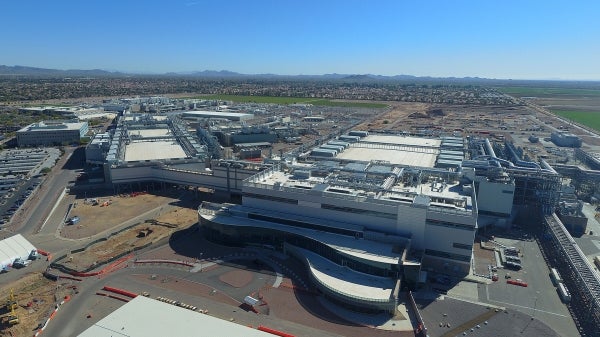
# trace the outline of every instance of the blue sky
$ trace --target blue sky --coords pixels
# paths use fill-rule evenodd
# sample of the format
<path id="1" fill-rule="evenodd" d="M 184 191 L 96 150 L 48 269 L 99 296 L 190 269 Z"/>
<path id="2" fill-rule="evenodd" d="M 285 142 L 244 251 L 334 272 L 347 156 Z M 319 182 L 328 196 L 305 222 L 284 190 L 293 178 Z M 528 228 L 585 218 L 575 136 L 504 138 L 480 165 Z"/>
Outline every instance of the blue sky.
<path id="1" fill-rule="evenodd" d="M 569 79 L 600 80 L 600 1 L 528 1 L 394 0 L 390 1 L 322 0 L 173 0 L 169 1 L 147 0 L 5 0 L 0 2 L 0 64 L 65 69 L 99 69 L 152 73 L 223 69 L 243 73 L 311 74 L 338 73 L 432 76 L 472 76 L 521 79 Z"/>

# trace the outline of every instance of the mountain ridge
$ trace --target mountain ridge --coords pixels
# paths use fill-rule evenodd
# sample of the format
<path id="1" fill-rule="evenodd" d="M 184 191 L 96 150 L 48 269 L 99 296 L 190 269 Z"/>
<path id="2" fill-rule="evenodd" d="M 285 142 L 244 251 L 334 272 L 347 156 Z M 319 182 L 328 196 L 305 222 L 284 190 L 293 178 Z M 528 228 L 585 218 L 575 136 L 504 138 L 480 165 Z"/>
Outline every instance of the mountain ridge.
<path id="1" fill-rule="evenodd" d="M 402 74 L 398 75 L 352 74 L 327 73 L 323 74 L 305 74 L 287 75 L 267 73 L 251 74 L 245 74 L 227 70 L 212 70 L 151 73 L 112 71 L 101 69 L 69 69 L 65 70 L 17 65 L 12 66 L 0 65 L 0 77 L 30 77 L 34 78 L 101 77 L 180 77 L 214 79 L 253 79 L 276 80 L 325 80 L 349 82 L 411 82 L 442 83 L 446 82 L 468 84 L 495 84 L 504 85 L 508 84 L 517 85 L 521 83 L 538 82 L 550 82 L 595 83 L 599 81 L 585 80 L 537 79 L 501 79 L 472 76 L 460 77 L 447 77 L 419 76 Z"/>

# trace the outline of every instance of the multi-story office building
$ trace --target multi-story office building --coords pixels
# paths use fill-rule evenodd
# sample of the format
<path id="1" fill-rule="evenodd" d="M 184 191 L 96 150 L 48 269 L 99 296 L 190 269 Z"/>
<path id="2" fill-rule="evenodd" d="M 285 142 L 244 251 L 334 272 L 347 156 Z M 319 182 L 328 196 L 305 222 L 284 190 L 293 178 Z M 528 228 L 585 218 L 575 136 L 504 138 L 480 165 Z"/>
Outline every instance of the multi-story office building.
<path id="1" fill-rule="evenodd" d="M 74 143 L 78 143 L 82 137 L 86 135 L 88 131 L 88 122 L 46 121 L 44 122 L 33 123 L 23 128 L 16 132 L 18 146 L 22 147 L 35 146 L 60 145 Z"/>

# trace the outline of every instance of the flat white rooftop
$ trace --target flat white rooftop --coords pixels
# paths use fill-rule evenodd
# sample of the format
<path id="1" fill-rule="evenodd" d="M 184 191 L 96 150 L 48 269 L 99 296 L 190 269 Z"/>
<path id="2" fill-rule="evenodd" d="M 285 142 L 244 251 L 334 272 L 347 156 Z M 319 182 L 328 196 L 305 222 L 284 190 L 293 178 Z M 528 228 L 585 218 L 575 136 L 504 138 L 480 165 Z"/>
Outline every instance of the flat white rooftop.
<path id="1" fill-rule="evenodd" d="M 83 122 L 71 123 L 70 122 L 64 123 L 59 123 L 61 122 L 55 123 L 51 122 L 47 123 L 43 122 L 33 123 L 20 129 L 18 132 L 43 132 L 52 131 L 75 130 L 80 130 L 83 126 L 87 124 L 87 122 Z"/>
<path id="2" fill-rule="evenodd" d="M 172 141 L 139 142 L 130 143 L 126 146 L 125 153 L 125 161 L 129 162 L 134 161 L 155 160 L 181 158 L 185 158 L 186 155 L 182 147 L 174 140 Z"/>
<path id="3" fill-rule="evenodd" d="M 106 117 L 104 118 L 112 119 L 116 117 L 116 113 L 106 112 L 99 112 L 97 113 L 76 113 L 77 118 L 80 120 L 87 120 L 97 118 L 101 118 Z"/>
<path id="4" fill-rule="evenodd" d="M 228 112 L 212 111 L 187 111 L 182 114 L 187 117 L 209 118 L 213 118 L 238 119 L 251 119 L 255 116 L 253 114 L 243 113 Z"/>
<path id="5" fill-rule="evenodd" d="M 383 143 L 390 144 L 402 145 L 423 146 L 428 147 L 439 148 L 441 144 L 441 140 L 439 139 L 425 138 L 408 136 L 392 135 L 385 135 L 371 134 L 363 138 L 361 138 L 361 142 Z"/>
<path id="6" fill-rule="evenodd" d="M 436 157 L 439 152 L 441 141 L 440 139 L 426 138 L 396 135 L 387 135 L 371 134 L 371 135 L 361 138 L 359 142 L 350 145 L 350 147 L 338 154 L 335 159 L 351 161 L 363 161 L 383 160 L 393 164 L 420 167 L 425 167 L 432 168 L 435 164 Z"/>
<path id="7" fill-rule="evenodd" d="M 336 156 L 337 159 L 356 161 L 361 161 L 384 160 L 393 164 L 423 167 L 434 167 L 437 154 L 435 153 L 429 153 L 413 152 L 394 149 L 373 148 L 355 147 L 350 147 Z"/>
<path id="8" fill-rule="evenodd" d="M 470 193 L 464 192 L 461 185 L 456 182 L 431 182 L 414 185 L 406 185 L 401 181 L 399 181 L 386 191 L 373 196 L 374 199 L 378 199 L 409 203 L 413 202 L 416 195 L 423 195 L 431 197 L 433 201 L 432 205 L 454 209 L 468 211 L 472 211 L 472 199 Z M 273 189 L 278 190 L 289 188 L 304 190 L 317 190 L 323 192 L 338 192 L 341 198 L 348 200 L 360 201 L 366 197 L 364 196 L 367 191 L 356 187 L 339 187 L 335 183 L 330 184 L 328 178 L 318 177 L 311 177 L 307 179 L 294 179 L 294 175 L 280 171 L 272 171 L 257 175 L 258 179 L 254 182 L 259 187 L 268 186 Z M 344 190 L 348 193 L 339 193 Z"/>
<path id="9" fill-rule="evenodd" d="M 172 136 L 172 134 L 168 128 L 160 128 L 156 129 L 149 129 L 133 130 L 129 130 L 129 132 L 130 136 L 134 136 L 145 138 L 159 137 Z"/>
<path id="10" fill-rule="evenodd" d="M 186 337 L 190 336 L 199 337 L 213 337 L 217 336 L 240 337 L 273 337 L 273 335 L 255 329 L 189 310 L 142 296 L 138 296 L 127 303 L 80 334 L 79 337 L 115 337 L 119 336 L 140 337 Z"/>
<path id="11" fill-rule="evenodd" d="M 17 258 L 27 258 L 33 249 L 35 251 L 35 247 L 20 234 L 17 234 L 13 236 L 0 241 L 0 268 L 3 268 L 10 264 Z"/>

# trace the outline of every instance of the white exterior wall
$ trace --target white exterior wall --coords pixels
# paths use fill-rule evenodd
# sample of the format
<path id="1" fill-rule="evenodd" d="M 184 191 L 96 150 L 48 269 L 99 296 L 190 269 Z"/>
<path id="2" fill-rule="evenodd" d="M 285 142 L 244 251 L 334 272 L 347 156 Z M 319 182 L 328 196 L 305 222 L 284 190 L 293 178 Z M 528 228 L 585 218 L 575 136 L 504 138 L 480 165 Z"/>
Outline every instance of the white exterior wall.
<path id="1" fill-rule="evenodd" d="M 477 215 L 475 214 L 464 212 L 459 212 L 453 213 L 449 211 L 448 212 L 444 212 L 428 209 L 427 212 L 427 219 L 432 220 L 441 221 L 460 224 L 470 225 L 475 227 L 477 222 Z"/>
<path id="2" fill-rule="evenodd" d="M 480 212 L 489 212 L 495 214 L 511 215 L 514 196 L 515 186 L 514 184 L 509 184 L 485 181 L 480 181 L 477 195 L 478 197 L 478 207 Z"/>
<path id="3" fill-rule="evenodd" d="M 144 181 L 153 181 L 186 185 L 201 186 L 223 190 L 229 189 L 233 191 L 237 191 L 241 190 L 243 179 L 255 174 L 257 171 L 240 169 L 229 169 L 229 181 L 227 178 L 227 167 L 214 167 L 210 173 L 195 172 L 180 170 L 173 170 L 161 169 L 152 165 L 147 166 L 118 167 L 110 169 L 110 180 L 114 183 L 124 183 Z"/>
<path id="4" fill-rule="evenodd" d="M 244 196 L 242 204 L 246 206 L 268 210 L 272 209 L 274 211 L 349 223 L 355 225 L 360 225 L 369 229 L 391 234 L 407 235 L 410 231 L 403 229 L 399 229 L 395 217 L 398 211 L 396 206 L 392 204 L 388 205 L 379 205 L 368 201 L 367 197 L 363 202 L 340 199 L 326 196 L 331 193 L 314 192 L 298 193 L 287 191 L 272 190 L 248 187 L 246 185 L 244 192 L 271 196 L 289 199 L 298 200 L 299 204 L 293 204 Z M 371 215 L 363 215 L 356 213 L 325 209 L 321 208 L 321 204 L 327 204 L 334 205 L 338 207 L 349 207 L 369 211 L 390 213 L 394 218 L 384 218 Z"/>
<path id="5" fill-rule="evenodd" d="M 369 202 L 369 198 L 359 201 L 329 197 L 329 193 L 309 191 L 298 192 L 256 188 L 245 186 L 244 192 L 294 200 L 298 200 L 298 204 L 243 196 L 243 205 L 250 207 L 298 215 L 349 223 L 350 224 L 363 226 L 367 229 L 392 234 L 399 235 L 412 238 L 412 246 L 417 249 L 426 249 L 425 242 L 429 241 L 426 228 L 426 219 L 433 219 L 439 221 L 468 225 L 474 227 L 473 231 L 467 231 L 460 229 L 450 229 L 456 232 L 455 236 L 464 238 L 456 242 L 472 245 L 476 223 L 476 215 L 462 211 L 455 214 L 448 212 L 439 212 L 428 209 L 425 205 L 407 204 L 392 202 L 388 205 Z M 396 218 L 386 218 L 373 215 L 363 215 L 355 213 L 320 208 L 322 204 L 328 204 L 340 207 L 348 207 L 377 212 L 393 213 Z M 378 200 L 376 202 L 386 202 Z"/>
<path id="6" fill-rule="evenodd" d="M 427 225 L 425 233 L 427 239 L 423 248 L 446 252 L 454 254 L 471 256 L 472 252 L 472 247 L 474 240 L 475 230 L 471 231 L 433 225 Z M 453 247 L 454 242 L 455 243 L 471 246 L 470 250 Z"/>
<path id="7" fill-rule="evenodd" d="M 407 233 L 411 235 L 411 247 L 417 249 L 423 249 L 425 240 L 425 225 L 427 208 L 423 207 L 420 207 L 412 205 L 400 205 L 397 207 L 398 213 L 397 212 L 396 230 L 398 234 L 402 234 Z"/>
<path id="8" fill-rule="evenodd" d="M 318 219 L 328 220 L 363 226 L 369 229 L 392 234 L 406 234 L 406 231 L 401 233 L 396 232 L 396 223 L 395 219 L 379 218 L 372 216 L 326 209 L 321 209 L 321 203 L 314 201 L 311 202 L 301 201 L 301 205 L 298 205 L 275 201 L 260 199 L 244 196 L 242 205 L 267 210 L 273 210 L 279 212 Z M 293 199 L 292 195 L 286 198 Z"/>
<path id="9" fill-rule="evenodd" d="M 467 211 L 458 209 L 440 210 L 429 206 L 426 196 L 418 203 L 401 203 L 392 201 L 373 199 L 366 197 L 358 199 L 349 195 L 340 195 L 312 190 L 304 190 L 288 189 L 284 190 L 244 186 L 243 205 L 264 210 L 315 218 L 316 222 L 320 219 L 329 220 L 362 226 L 369 230 L 411 238 L 411 248 L 419 250 L 432 250 L 437 251 L 438 255 L 447 253 L 452 262 L 469 265 L 469 261 L 456 260 L 457 255 L 470 258 L 477 225 L 477 203 L 473 199 L 473 210 Z M 324 204 L 376 212 L 393 213 L 395 218 L 380 217 L 375 214 L 362 214 L 346 211 L 320 208 Z M 245 193 L 288 199 L 290 202 L 263 199 L 250 196 Z M 445 259 L 444 257 L 431 255 L 433 259 Z"/>
<path id="10" fill-rule="evenodd" d="M 17 141 L 20 146 L 49 145 L 66 142 L 68 143 L 73 142 L 77 142 L 80 140 L 81 136 L 80 130 L 52 130 L 44 131 L 17 131 Z"/>

